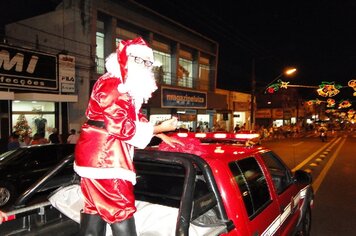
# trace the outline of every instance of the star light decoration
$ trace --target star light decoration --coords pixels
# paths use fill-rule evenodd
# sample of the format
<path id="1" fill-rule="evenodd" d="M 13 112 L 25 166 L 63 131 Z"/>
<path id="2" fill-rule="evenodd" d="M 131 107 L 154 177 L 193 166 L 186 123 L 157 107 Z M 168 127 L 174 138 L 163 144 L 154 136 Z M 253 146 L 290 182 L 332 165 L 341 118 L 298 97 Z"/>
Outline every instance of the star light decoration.
<path id="1" fill-rule="evenodd" d="M 287 89 L 288 85 L 290 82 L 287 82 L 281 81 L 280 88 L 282 88 Z"/>
<path id="2" fill-rule="evenodd" d="M 323 82 L 321 83 L 323 84 L 319 85 L 319 89 L 317 89 L 317 91 L 320 96 L 327 97 L 332 97 L 336 95 L 341 91 L 339 89 L 343 86 L 333 83 L 335 82 Z"/>
<path id="3" fill-rule="evenodd" d="M 291 82 L 287 82 L 280 80 L 276 81 L 278 82 L 272 84 L 267 87 L 265 92 L 271 93 L 275 93 L 276 92 L 281 88 L 287 89 L 288 87 L 311 88 L 320 88 L 316 90 L 320 96 L 327 97 L 332 97 L 338 94 L 340 91 L 339 89 L 343 87 L 339 84 L 335 84 L 335 82 L 322 82 L 322 84 L 318 86 L 314 86 L 298 85 L 288 84 Z M 356 91 L 356 80 L 352 82 L 349 82 L 349 87 L 353 86 L 354 90 Z M 353 94 L 356 96 L 356 92 Z"/>

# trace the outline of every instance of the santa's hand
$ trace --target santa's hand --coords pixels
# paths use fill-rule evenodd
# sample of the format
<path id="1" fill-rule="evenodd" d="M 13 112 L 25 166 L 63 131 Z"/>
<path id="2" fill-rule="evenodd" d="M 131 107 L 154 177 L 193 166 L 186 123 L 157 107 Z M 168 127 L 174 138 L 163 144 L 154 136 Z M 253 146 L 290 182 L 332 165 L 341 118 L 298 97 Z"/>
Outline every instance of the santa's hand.
<path id="1" fill-rule="evenodd" d="M 163 142 L 166 143 L 173 148 L 175 148 L 175 144 L 180 144 L 178 145 L 184 146 L 184 143 L 183 143 L 175 138 L 173 137 L 168 136 L 162 133 L 161 134 L 157 134 L 156 136 L 162 139 Z"/>
<path id="2" fill-rule="evenodd" d="M 3 221 L 7 221 L 8 217 L 7 216 L 4 212 L 0 211 L 0 225 Z"/>
<path id="3" fill-rule="evenodd" d="M 172 118 L 164 121 L 158 125 L 154 127 L 154 133 L 156 134 L 164 132 L 173 131 L 177 128 L 178 121 L 176 117 L 174 117 Z"/>

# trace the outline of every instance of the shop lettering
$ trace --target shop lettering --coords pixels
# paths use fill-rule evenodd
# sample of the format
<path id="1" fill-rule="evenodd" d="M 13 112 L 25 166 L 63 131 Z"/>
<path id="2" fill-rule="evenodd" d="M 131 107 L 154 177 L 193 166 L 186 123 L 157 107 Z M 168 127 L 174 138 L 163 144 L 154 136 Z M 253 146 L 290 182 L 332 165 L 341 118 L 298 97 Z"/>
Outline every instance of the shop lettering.
<path id="1" fill-rule="evenodd" d="M 192 96 L 194 97 L 189 96 L 175 95 L 167 95 L 167 99 L 169 102 L 169 100 L 173 101 L 182 102 L 189 102 L 202 103 L 204 102 L 204 98 L 198 97 Z"/>
<path id="2" fill-rule="evenodd" d="M 74 82 L 74 77 L 66 76 L 62 76 L 61 79 L 62 82 Z"/>
<path id="3" fill-rule="evenodd" d="M 5 50 L 1 50 L 0 53 L 0 68 L 2 67 L 4 70 L 9 71 L 13 69 L 14 68 L 16 72 L 23 72 L 24 66 L 24 54 L 20 53 L 16 53 L 16 55 L 10 59 L 10 54 L 9 52 Z M 30 60 L 26 68 L 26 72 L 32 74 L 34 73 L 39 57 L 33 55 Z"/>
<path id="4" fill-rule="evenodd" d="M 45 86 L 45 83 L 41 81 L 29 79 L 24 79 L 12 78 L 1 76 L 0 77 L 0 83 L 15 85 L 30 86 Z"/>

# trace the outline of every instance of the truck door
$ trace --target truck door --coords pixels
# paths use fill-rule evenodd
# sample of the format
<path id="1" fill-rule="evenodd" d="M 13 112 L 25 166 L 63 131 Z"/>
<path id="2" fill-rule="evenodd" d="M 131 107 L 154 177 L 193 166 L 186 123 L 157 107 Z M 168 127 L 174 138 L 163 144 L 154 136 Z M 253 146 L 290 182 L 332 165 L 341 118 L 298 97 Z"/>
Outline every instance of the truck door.
<path id="1" fill-rule="evenodd" d="M 262 154 L 262 158 L 269 173 L 270 173 L 271 177 L 280 207 L 280 220 L 281 224 L 279 230 L 281 235 L 290 235 L 296 226 L 300 212 L 299 206 L 301 199 L 301 191 L 293 180 L 290 170 L 281 160 L 275 153 L 271 152 L 267 152 Z"/>
<path id="2" fill-rule="evenodd" d="M 229 163 L 229 167 L 232 173 L 240 191 L 246 211 L 248 219 L 244 219 L 250 232 L 240 232 L 244 235 L 278 235 L 279 222 L 277 220 L 280 213 L 278 202 L 274 199 L 272 197 L 270 193 L 268 183 L 265 175 L 255 157 L 249 157 L 244 159 Z"/>

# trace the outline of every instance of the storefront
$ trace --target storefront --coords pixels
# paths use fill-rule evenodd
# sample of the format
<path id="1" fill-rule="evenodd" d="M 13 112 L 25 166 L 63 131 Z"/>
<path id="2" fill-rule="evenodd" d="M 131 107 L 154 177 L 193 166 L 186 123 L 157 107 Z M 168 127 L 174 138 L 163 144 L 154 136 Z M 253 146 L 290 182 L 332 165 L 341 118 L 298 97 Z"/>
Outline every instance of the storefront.
<path id="1" fill-rule="evenodd" d="M 182 130 L 191 131 L 201 131 L 205 132 L 213 130 L 216 120 L 219 115 L 216 110 L 221 110 L 226 109 L 226 102 L 225 104 L 226 97 L 216 94 L 207 92 L 192 90 L 178 88 L 165 86 L 161 86 L 159 89 L 160 93 L 156 93 L 156 95 L 152 97 L 147 106 L 150 108 L 145 109 L 150 121 L 155 124 L 175 116 L 179 119 L 178 128 Z"/>
<path id="2" fill-rule="evenodd" d="M 75 79 L 74 58 L 66 55 L 52 55 L 47 53 L 16 47 L 5 45 L 0 45 L 0 84 L 1 138 L 6 139 L 13 132 L 17 132 L 21 137 L 27 135 L 31 136 L 35 133 L 44 133 L 46 138 L 50 134 L 53 128 L 57 128 L 62 132 L 63 128 L 67 132 L 68 122 L 66 117 L 67 111 L 67 102 L 76 102 L 78 99 L 74 93 L 75 89 L 74 77 Z"/>

